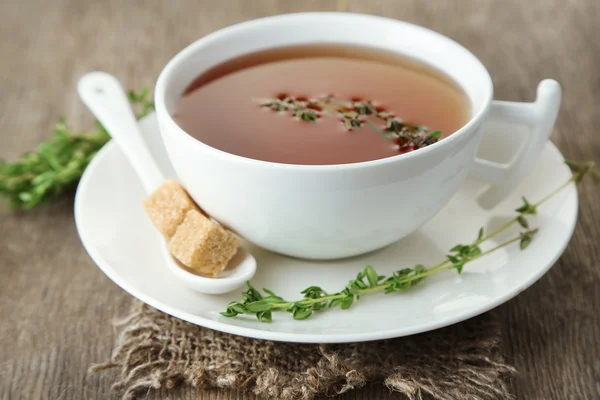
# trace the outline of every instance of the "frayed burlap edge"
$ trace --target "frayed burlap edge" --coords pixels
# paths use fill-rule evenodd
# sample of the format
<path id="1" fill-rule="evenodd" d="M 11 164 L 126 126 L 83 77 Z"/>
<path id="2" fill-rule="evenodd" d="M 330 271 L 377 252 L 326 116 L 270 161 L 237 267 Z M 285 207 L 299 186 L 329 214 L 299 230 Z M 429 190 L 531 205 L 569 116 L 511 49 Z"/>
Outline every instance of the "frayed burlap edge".
<path id="1" fill-rule="evenodd" d="M 123 393 L 123 399 L 133 399 L 149 390 L 187 385 L 196 388 L 222 388 L 247 390 L 267 399 L 290 400 L 310 400 L 323 395 L 330 396 L 340 394 L 372 382 L 380 382 L 411 400 L 427 398 L 438 400 L 491 400 L 511 398 L 505 379 L 514 373 L 514 368 L 504 362 L 500 349 L 500 329 L 496 320 L 488 314 L 450 327 L 419 335 L 383 341 L 333 345 L 314 345 L 274 342 L 251 339 L 210 330 L 176 319 L 135 300 L 131 315 L 117 323 L 121 331 L 110 363 L 92 365 L 91 371 L 120 368 L 119 379 L 112 388 Z"/>

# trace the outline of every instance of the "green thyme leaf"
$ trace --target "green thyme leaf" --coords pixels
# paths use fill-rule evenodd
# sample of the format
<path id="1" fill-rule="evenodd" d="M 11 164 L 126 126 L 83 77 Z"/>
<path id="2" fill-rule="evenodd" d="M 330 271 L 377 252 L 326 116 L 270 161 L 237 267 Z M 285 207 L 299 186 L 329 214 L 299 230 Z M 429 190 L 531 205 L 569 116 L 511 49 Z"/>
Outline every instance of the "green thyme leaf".
<path id="1" fill-rule="evenodd" d="M 354 296 L 350 295 L 349 295 L 343 299 L 341 303 L 341 309 L 343 309 L 344 310 L 349 308 L 352 304 L 354 300 Z"/>
<path id="2" fill-rule="evenodd" d="M 238 313 L 234 311 L 230 308 L 228 307 L 226 311 L 219 313 L 222 315 L 226 317 L 233 317 L 238 315 Z"/>
<path id="3" fill-rule="evenodd" d="M 436 139 L 440 139 L 441 135 L 441 131 L 437 130 L 438 131 L 434 131 L 428 134 L 428 137 Z"/>
<path id="4" fill-rule="evenodd" d="M 379 277 L 375 270 L 374 270 L 372 266 L 368 266 L 365 270 L 365 274 L 369 282 L 370 287 L 374 287 L 378 285 Z"/>
<path id="5" fill-rule="evenodd" d="M 460 262 L 459 258 L 455 256 L 451 255 L 448 255 L 447 257 L 450 262 L 454 264 L 458 263 L 459 262 Z"/>
<path id="6" fill-rule="evenodd" d="M 590 172 L 594 173 L 593 169 L 594 165 L 594 162 L 587 162 L 589 163 L 581 164 L 579 165 L 579 169 L 574 175 L 573 174 L 575 183 L 578 185 L 582 182 L 583 178 Z"/>
<path id="7" fill-rule="evenodd" d="M 524 228 L 529 228 L 529 224 L 527 220 L 523 215 L 519 215 L 517 218 L 518 223 Z"/>
<path id="8" fill-rule="evenodd" d="M 462 273 L 465 262 L 460 262 L 455 264 L 454 263 L 454 267 L 458 272 L 460 274 Z"/>
<path id="9" fill-rule="evenodd" d="M 455 246 L 451 249 L 449 250 L 452 252 L 460 252 L 465 246 L 461 244 L 459 244 Z"/>
<path id="10" fill-rule="evenodd" d="M 247 283 L 248 289 L 247 292 L 246 292 L 250 300 L 255 301 L 262 300 L 263 296 L 261 295 L 259 291 L 254 288 L 249 281 Z"/>
<path id="11" fill-rule="evenodd" d="M 530 244 L 532 242 L 533 238 L 538 231 L 538 229 L 534 229 L 524 232 L 523 231 L 520 235 L 520 249 L 523 250 L 527 248 Z"/>
<path id="12" fill-rule="evenodd" d="M 330 308 L 335 307 L 341 304 L 343 300 L 343 298 L 336 298 L 330 301 L 329 306 Z"/>
<path id="13" fill-rule="evenodd" d="M 312 315 L 312 310 L 310 309 L 297 309 L 293 314 L 293 318 L 296 320 L 304 320 L 308 318 Z"/>
<path id="14" fill-rule="evenodd" d="M 522 250 L 526 249 L 529 245 L 531 243 L 532 239 L 529 237 L 524 236 L 524 237 L 521 238 L 520 245 L 520 249 Z"/>
<path id="15" fill-rule="evenodd" d="M 522 196 L 523 205 L 520 207 L 516 209 L 516 211 L 522 214 L 530 214 L 534 215 L 537 213 L 536 206 L 532 204 L 530 204 L 526 198 Z"/>
<path id="16" fill-rule="evenodd" d="M 570 169 L 573 173 L 577 173 L 577 172 L 581 171 L 581 165 L 572 161 L 568 160 L 565 160 L 565 163 Z"/>
<path id="17" fill-rule="evenodd" d="M 272 312 L 270 311 L 265 311 L 257 313 L 257 319 L 261 322 L 267 322 L 267 323 L 272 321 Z"/>
<path id="18" fill-rule="evenodd" d="M 468 257 L 471 259 L 477 257 L 482 254 L 482 250 L 479 247 L 475 246 L 476 247 L 471 247 L 469 252 Z"/>

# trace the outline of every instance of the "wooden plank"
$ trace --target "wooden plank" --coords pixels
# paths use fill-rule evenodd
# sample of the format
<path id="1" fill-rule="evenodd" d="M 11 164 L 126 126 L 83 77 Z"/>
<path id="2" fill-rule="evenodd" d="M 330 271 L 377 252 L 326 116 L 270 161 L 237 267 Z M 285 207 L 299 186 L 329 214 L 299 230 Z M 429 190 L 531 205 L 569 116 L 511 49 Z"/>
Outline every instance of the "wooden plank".
<path id="1" fill-rule="evenodd" d="M 80 74 L 93 69 L 108 70 L 133 89 L 152 84 L 161 68 L 176 51 L 202 35 L 242 20 L 286 12 L 335 9 L 337 1 L 232 0 L 224 1 L 196 0 L 166 1 L 20 0 L 0 3 L 0 133 L 0 157 L 11 158 L 36 146 L 50 131 L 58 115 L 66 114 L 75 126 L 88 127 L 91 119 L 77 98 L 75 85 Z M 89 364 L 109 359 L 115 337 L 110 320 L 126 312 L 131 297 L 107 279 L 93 264 L 81 246 L 73 221 L 73 199 L 66 197 L 56 203 L 25 213 L 12 213 L 0 208 L 0 348 L 0 399 L 119 399 L 109 388 L 115 377 L 111 373 L 87 374 Z M 419 23 L 444 33 L 470 48 L 488 67 L 495 81 L 496 97 L 508 100 L 532 100 L 537 82 L 546 76 L 555 78 L 565 86 L 564 101 L 553 141 L 570 158 L 600 162 L 600 137 L 595 128 L 600 125 L 600 46 L 599 37 L 600 6 L 597 0 L 525 2 L 517 0 L 364 1 L 347 0 L 349 11 L 372 13 Z M 499 309 L 505 325 L 505 350 L 520 372 L 512 384 L 518 399 L 600 399 L 600 267 L 600 196 L 590 185 L 581 190 L 581 215 L 574 239 L 557 265 L 537 284 Z M 216 390 L 200 391 L 185 389 L 172 393 L 149 393 L 148 398 L 231 400 L 254 399 L 251 395 Z M 372 387 L 340 397 L 347 400 L 398 398 L 382 387 Z"/>

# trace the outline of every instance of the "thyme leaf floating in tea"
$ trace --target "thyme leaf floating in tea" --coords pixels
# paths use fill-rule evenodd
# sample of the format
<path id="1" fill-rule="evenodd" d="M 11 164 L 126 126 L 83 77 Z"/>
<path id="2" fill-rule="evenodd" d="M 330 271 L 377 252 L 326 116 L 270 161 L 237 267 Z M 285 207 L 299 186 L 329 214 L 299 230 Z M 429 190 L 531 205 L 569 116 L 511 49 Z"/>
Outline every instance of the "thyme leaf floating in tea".
<path id="1" fill-rule="evenodd" d="M 274 99 L 258 99 L 259 106 L 280 113 L 290 113 L 295 119 L 314 123 L 325 115 L 339 117 L 347 131 L 351 131 L 362 128 L 367 125 L 387 139 L 394 139 L 398 147 L 399 152 L 403 153 L 428 146 L 438 141 L 441 137 L 441 131 L 429 132 L 428 127 L 407 124 L 382 108 L 375 106 L 372 102 L 353 98 L 349 101 L 336 101 L 332 95 L 316 99 L 308 99 L 304 97 L 297 97 L 286 95 L 281 95 Z"/>
<path id="2" fill-rule="evenodd" d="M 76 184 L 89 163 L 110 137 L 102 125 L 98 123 L 93 131 L 85 133 L 76 132 L 69 128 L 64 118 L 60 118 L 53 131 L 49 140 L 40 144 L 36 150 L 22 155 L 16 162 L 10 163 L 0 159 L 0 198 L 6 202 L 12 209 L 29 209 L 53 199 Z M 150 94 L 148 88 L 138 92 L 129 91 L 128 95 L 132 104 L 137 110 L 140 118 L 148 114 L 154 107 L 153 102 L 147 99 Z"/>
<path id="3" fill-rule="evenodd" d="M 377 292 L 388 294 L 406 291 L 423 282 L 429 276 L 443 271 L 456 270 L 460 275 L 467 264 L 517 242 L 521 250 L 525 250 L 532 242 L 538 232 L 537 228 L 530 229 L 525 215 L 536 215 L 536 209 L 572 183 L 578 184 L 589 174 L 598 183 L 598 172 L 593 171 L 594 163 L 590 162 L 582 164 L 566 161 L 573 173 L 572 177 L 534 204 L 523 198 L 523 205 L 516 210 L 517 216 L 486 235 L 482 227 L 473 242 L 466 244 L 458 244 L 450 249 L 444 260 L 430 267 L 419 264 L 413 267 L 400 269 L 388 277 L 380 274 L 370 265 L 362 271 L 339 292 L 329 293 L 318 286 L 312 286 L 301 292 L 303 298 L 293 301 L 286 300 L 269 289 L 263 289 L 264 295 L 248 282 L 248 289 L 242 293 L 242 300 L 229 303 L 222 316 L 233 317 L 245 314 L 255 315 L 260 322 L 272 322 L 273 312 L 288 312 L 297 320 L 309 319 L 315 312 L 323 312 L 333 308 L 348 309 L 363 296 Z M 513 237 L 484 250 L 481 245 L 510 228 L 517 223 L 524 229 Z"/>

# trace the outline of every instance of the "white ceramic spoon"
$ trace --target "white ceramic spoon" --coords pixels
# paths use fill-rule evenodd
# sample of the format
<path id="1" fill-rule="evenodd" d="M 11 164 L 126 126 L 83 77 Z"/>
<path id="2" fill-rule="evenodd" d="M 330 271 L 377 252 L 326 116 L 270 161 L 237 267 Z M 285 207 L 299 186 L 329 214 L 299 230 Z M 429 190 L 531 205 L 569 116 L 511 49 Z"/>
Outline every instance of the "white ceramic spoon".
<path id="1" fill-rule="evenodd" d="M 93 72 L 85 75 L 78 81 L 78 91 L 81 99 L 89 109 L 106 129 L 121 149 L 138 175 L 147 193 L 150 194 L 164 182 L 165 178 L 155 162 L 140 133 L 137 122 L 125 93 L 118 80 L 109 74 L 102 72 Z M 236 256 L 230 262 L 226 270 L 219 276 L 215 278 L 202 277 L 180 266 L 169 253 L 165 242 L 161 235 L 163 242 L 163 253 L 167 267 L 176 276 L 188 287 L 199 292 L 209 294 L 220 294 L 229 292 L 238 288 L 254 276 L 256 269 L 256 261 L 254 257 L 241 247 Z"/>

